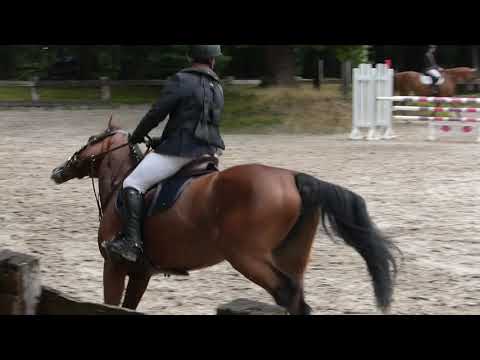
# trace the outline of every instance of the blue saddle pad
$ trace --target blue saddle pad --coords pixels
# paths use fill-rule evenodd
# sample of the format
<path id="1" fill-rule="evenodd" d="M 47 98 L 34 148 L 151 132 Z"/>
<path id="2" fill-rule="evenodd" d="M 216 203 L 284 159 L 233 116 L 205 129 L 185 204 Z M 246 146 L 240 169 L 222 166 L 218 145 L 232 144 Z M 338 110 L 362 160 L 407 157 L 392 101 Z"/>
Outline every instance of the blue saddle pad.
<path id="1" fill-rule="evenodd" d="M 204 176 L 213 172 L 217 172 L 218 168 L 210 168 L 194 175 L 180 176 L 174 176 L 167 179 L 153 188 L 149 192 L 154 192 L 153 199 L 150 204 L 147 204 L 147 211 L 146 216 L 153 216 L 158 213 L 166 211 L 173 207 L 177 200 L 192 181 L 197 178 Z M 116 208 L 123 218 L 127 217 L 121 190 L 118 194 L 116 202 Z"/>

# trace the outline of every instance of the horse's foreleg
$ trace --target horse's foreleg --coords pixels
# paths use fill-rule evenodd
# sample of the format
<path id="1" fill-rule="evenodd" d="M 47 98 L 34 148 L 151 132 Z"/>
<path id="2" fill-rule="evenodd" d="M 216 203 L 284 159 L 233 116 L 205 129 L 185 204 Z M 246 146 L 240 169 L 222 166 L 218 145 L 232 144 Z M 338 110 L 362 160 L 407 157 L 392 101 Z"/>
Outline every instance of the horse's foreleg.
<path id="1" fill-rule="evenodd" d="M 144 273 L 136 273 L 130 275 L 127 287 L 125 298 L 122 306 L 129 309 L 134 310 L 137 308 L 148 286 L 151 276 L 150 274 Z"/>
<path id="2" fill-rule="evenodd" d="M 113 263 L 105 259 L 104 264 L 103 280 L 104 292 L 104 300 L 105 304 L 109 305 L 118 306 L 120 305 L 125 287 L 126 272 L 117 266 Z"/>

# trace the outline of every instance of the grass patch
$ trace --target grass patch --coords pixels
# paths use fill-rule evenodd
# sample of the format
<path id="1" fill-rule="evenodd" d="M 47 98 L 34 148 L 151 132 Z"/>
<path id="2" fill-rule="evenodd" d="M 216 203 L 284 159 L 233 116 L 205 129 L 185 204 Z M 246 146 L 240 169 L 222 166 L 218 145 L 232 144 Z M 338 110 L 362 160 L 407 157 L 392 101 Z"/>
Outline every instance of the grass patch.
<path id="1" fill-rule="evenodd" d="M 225 88 L 225 110 L 222 123 L 222 129 L 229 131 L 267 132 L 278 131 L 292 133 L 329 133 L 342 132 L 351 127 L 351 101 L 342 99 L 340 92 L 340 87 L 336 85 L 325 85 L 320 91 L 313 89 L 311 85 L 303 85 L 295 88 L 284 88 L 280 87 L 268 88 L 262 88 L 250 86 L 229 86 Z"/>
<path id="2" fill-rule="evenodd" d="M 223 130 L 247 130 L 252 131 L 275 127 L 281 124 L 280 116 L 269 109 L 262 106 L 260 99 L 254 87 L 227 86 L 224 90 L 225 100 L 225 106 L 221 125 Z"/>
<path id="3" fill-rule="evenodd" d="M 30 88 L 24 87 L 3 87 L 1 88 L 0 89 L 0 101 L 31 101 L 31 95 Z"/>
<path id="4" fill-rule="evenodd" d="M 222 122 L 222 129 L 229 132 L 246 132 L 331 133 L 343 131 L 351 127 L 351 100 L 346 100 L 341 97 L 340 86 L 336 85 L 323 85 L 320 91 L 316 90 L 308 83 L 294 88 L 262 88 L 254 86 L 225 86 L 225 107 Z M 111 91 L 113 104 L 120 105 L 153 104 L 159 97 L 162 90 L 158 87 L 112 87 Z M 84 101 L 100 101 L 100 88 L 58 88 L 39 88 L 40 99 L 44 101 L 76 101 L 80 104 Z M 0 88 L 0 101 L 31 101 L 30 89 L 19 87 Z"/>
<path id="5" fill-rule="evenodd" d="M 112 102 L 118 104 L 152 104 L 159 99 L 161 92 L 161 87 L 145 87 L 139 86 L 137 87 L 115 87 L 111 89 Z"/>
<path id="6" fill-rule="evenodd" d="M 39 88 L 38 92 L 41 100 L 50 101 L 78 101 L 76 100 L 91 101 L 100 100 L 100 90 L 96 88 L 82 88 L 57 87 L 53 88 Z"/>
<path id="7" fill-rule="evenodd" d="M 80 103 L 83 101 L 100 101 L 100 88 L 87 88 L 55 87 L 53 88 L 39 88 L 38 91 L 41 101 L 77 101 Z M 158 99 L 161 89 L 158 87 L 111 87 L 112 103 L 117 104 L 149 104 Z M 0 87 L 0 101 L 31 101 L 31 95 L 30 88 L 24 87 Z"/>

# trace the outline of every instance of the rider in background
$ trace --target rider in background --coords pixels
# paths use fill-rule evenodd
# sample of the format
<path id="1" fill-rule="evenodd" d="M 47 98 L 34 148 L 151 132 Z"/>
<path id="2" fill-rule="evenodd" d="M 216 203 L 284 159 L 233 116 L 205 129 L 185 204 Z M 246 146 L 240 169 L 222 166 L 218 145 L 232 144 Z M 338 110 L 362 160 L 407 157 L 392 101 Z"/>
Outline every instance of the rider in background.
<path id="1" fill-rule="evenodd" d="M 136 263 L 143 250 L 142 228 L 145 210 L 144 196 L 150 188 L 175 174 L 188 163 L 205 155 L 217 155 L 226 148 L 219 132 L 219 124 L 224 105 L 224 97 L 220 80 L 214 71 L 215 58 L 222 55 L 220 45 L 194 45 L 191 50 L 192 66 L 181 71 L 169 79 L 162 92 L 160 99 L 143 118 L 129 139 L 132 145 L 143 142 L 146 135 L 169 115 L 169 119 L 160 141 L 152 146 L 155 151 L 148 154 L 131 174 L 124 181 L 122 191 L 127 217 L 122 234 L 105 245 L 107 252 L 116 259 Z"/>
<path id="2" fill-rule="evenodd" d="M 424 60 L 425 69 L 424 73 L 432 78 L 432 86 L 435 94 L 438 90 L 436 85 L 441 77 L 441 73 L 439 73 L 445 69 L 439 67 L 437 63 L 435 58 L 435 54 L 437 47 L 436 45 L 430 45 L 428 51 L 425 53 Z"/>

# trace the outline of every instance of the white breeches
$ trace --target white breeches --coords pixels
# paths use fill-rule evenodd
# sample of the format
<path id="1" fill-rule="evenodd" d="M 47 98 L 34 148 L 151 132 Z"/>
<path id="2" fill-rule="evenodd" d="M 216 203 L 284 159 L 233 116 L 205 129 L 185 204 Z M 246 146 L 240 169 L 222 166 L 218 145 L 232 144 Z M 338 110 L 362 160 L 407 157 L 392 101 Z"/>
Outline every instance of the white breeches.
<path id="1" fill-rule="evenodd" d="M 194 160 L 194 158 L 188 158 L 159 154 L 152 152 L 145 157 L 137 167 L 124 181 L 123 188 L 133 188 L 144 194 L 152 187 L 156 184 L 170 177 L 179 171 L 183 167 L 190 162 Z"/>
<path id="2" fill-rule="evenodd" d="M 430 69 L 432 70 L 428 70 L 427 73 L 428 74 L 432 76 L 437 78 L 441 78 L 441 76 L 440 72 L 436 69 Z"/>

